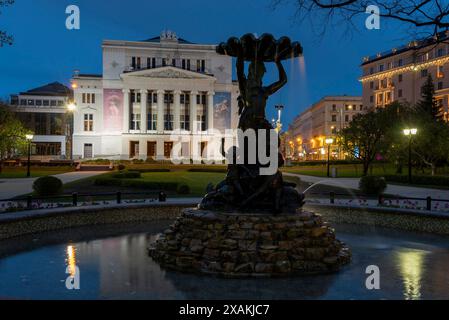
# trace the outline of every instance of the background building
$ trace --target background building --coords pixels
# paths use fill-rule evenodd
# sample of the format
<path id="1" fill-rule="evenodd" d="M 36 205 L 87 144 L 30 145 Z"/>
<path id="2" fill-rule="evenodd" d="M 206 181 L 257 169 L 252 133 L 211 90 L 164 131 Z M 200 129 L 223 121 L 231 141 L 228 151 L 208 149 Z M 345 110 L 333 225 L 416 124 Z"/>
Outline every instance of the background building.
<path id="1" fill-rule="evenodd" d="M 170 158 L 173 142 L 169 139 L 175 130 L 181 130 L 183 136 L 191 138 L 182 144 L 182 154 L 189 154 L 195 150 L 203 150 L 213 135 L 213 128 L 222 131 L 237 126 L 237 106 L 238 86 L 232 80 L 232 57 L 218 55 L 215 51 L 216 45 L 194 44 L 180 38 L 171 32 L 163 32 L 161 36 L 142 41 L 126 41 L 104 40 L 103 45 L 103 75 L 94 75 L 75 73 L 72 81 L 75 102 L 77 106 L 74 116 L 74 158 L 145 159 L 151 158 L 158 159 Z"/>
<path id="2" fill-rule="evenodd" d="M 70 141 L 68 137 L 71 127 L 71 119 L 67 112 L 67 104 L 72 98 L 73 94 L 71 89 L 60 83 L 55 82 L 11 96 L 11 106 L 12 110 L 16 115 L 29 130 L 34 133 L 34 137 L 32 147 L 32 156 L 34 160 L 48 161 L 52 160 L 67 159 L 70 155 Z"/>
<path id="3" fill-rule="evenodd" d="M 363 106 L 361 97 L 353 96 L 327 96 L 322 99 L 297 116 L 290 125 L 285 138 L 286 157 L 296 160 L 323 160 L 327 159 L 327 147 L 325 143 L 326 138 L 332 138 L 336 141 L 335 137 L 340 130 L 348 125 L 355 115 L 361 113 L 365 110 Z M 331 148 L 331 156 L 334 158 L 343 159 L 344 157 L 336 142 Z"/>
<path id="4" fill-rule="evenodd" d="M 433 79 L 436 92 L 435 97 L 443 110 L 446 119 L 448 120 L 449 76 L 449 46 L 447 43 L 449 33 L 439 33 L 440 40 L 437 44 L 435 37 L 419 41 L 413 41 L 402 47 L 393 49 L 387 52 L 377 54 L 376 56 L 364 58 L 362 69 L 363 75 L 360 79 L 363 86 L 363 104 L 371 108 L 382 107 L 394 101 L 406 101 L 412 104 L 416 104 L 421 98 L 421 89 L 430 74 Z"/>

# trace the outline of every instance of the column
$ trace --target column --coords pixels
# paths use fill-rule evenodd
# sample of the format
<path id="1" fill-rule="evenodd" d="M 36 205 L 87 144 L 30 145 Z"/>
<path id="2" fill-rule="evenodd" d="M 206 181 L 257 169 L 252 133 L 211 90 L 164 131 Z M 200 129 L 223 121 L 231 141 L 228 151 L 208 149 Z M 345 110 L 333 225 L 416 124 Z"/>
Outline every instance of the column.
<path id="1" fill-rule="evenodd" d="M 163 90 L 158 90 L 157 93 L 158 97 L 157 100 L 157 129 L 158 133 L 163 133 L 164 131 L 164 97 L 165 91 Z"/>
<path id="2" fill-rule="evenodd" d="M 207 115 L 207 128 L 209 133 L 212 133 L 212 131 L 214 128 L 214 124 L 213 120 L 214 116 L 214 97 L 215 93 L 213 92 L 208 92 L 208 96 Z"/>
<path id="3" fill-rule="evenodd" d="M 157 139 L 156 152 L 156 160 L 163 160 L 165 159 L 164 150 L 165 142 L 163 138 L 161 139 Z"/>
<path id="4" fill-rule="evenodd" d="M 141 95 L 141 133 L 146 133 L 147 131 L 147 117 L 148 113 L 147 111 L 148 91 L 146 90 L 142 90 L 140 91 Z"/>
<path id="5" fill-rule="evenodd" d="M 130 119 L 130 90 L 128 89 L 124 89 L 123 92 L 124 96 L 123 101 L 123 126 L 122 131 L 125 133 L 129 133 Z"/>
<path id="6" fill-rule="evenodd" d="M 196 125 L 197 117 L 197 95 L 200 94 L 196 91 L 192 91 L 190 94 L 190 130 L 192 134 L 196 134 L 197 132 L 197 123 Z"/>
<path id="7" fill-rule="evenodd" d="M 181 109 L 180 96 L 182 92 L 178 90 L 175 90 L 174 93 L 174 130 L 180 130 L 181 126 L 180 125 L 180 113 Z"/>

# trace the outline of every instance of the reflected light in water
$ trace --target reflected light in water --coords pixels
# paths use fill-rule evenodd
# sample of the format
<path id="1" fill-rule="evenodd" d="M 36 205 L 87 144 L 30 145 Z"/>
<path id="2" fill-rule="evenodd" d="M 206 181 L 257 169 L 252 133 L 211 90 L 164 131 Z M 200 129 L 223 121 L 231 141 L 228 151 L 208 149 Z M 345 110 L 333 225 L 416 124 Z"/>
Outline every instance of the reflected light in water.
<path id="1" fill-rule="evenodd" d="M 74 247 L 70 245 L 67 247 L 66 253 L 67 251 L 67 257 L 66 261 L 67 265 L 69 268 L 70 276 L 73 277 L 75 276 L 76 272 L 76 251 Z"/>
<path id="2" fill-rule="evenodd" d="M 422 280 L 424 269 L 424 263 L 425 257 L 428 253 L 424 251 L 413 250 L 411 251 L 401 251 L 397 253 L 398 257 L 400 274 L 403 280 L 404 288 L 404 298 L 407 300 L 416 300 L 421 298 L 421 294 Z"/>

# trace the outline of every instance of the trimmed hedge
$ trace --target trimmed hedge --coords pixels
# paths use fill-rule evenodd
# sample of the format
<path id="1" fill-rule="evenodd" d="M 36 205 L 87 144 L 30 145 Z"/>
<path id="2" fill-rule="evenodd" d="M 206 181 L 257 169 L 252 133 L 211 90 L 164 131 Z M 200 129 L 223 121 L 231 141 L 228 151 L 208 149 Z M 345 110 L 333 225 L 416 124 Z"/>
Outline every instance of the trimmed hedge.
<path id="1" fill-rule="evenodd" d="M 447 176 L 427 176 L 413 175 L 412 178 L 412 184 L 420 185 L 439 186 L 444 186 L 449 187 L 449 177 Z M 389 175 L 385 176 L 386 181 L 391 182 L 403 183 L 405 184 L 409 183 L 407 175 Z"/>
<path id="2" fill-rule="evenodd" d="M 139 180 L 129 179 L 100 178 L 97 178 L 94 183 L 97 186 L 110 186 L 130 188 L 137 188 L 153 190 L 177 191 L 178 187 L 178 183 L 172 182 L 164 182 Z"/>
<path id="3" fill-rule="evenodd" d="M 34 181 L 33 185 L 33 189 L 38 196 L 50 196 L 57 195 L 61 193 L 63 189 L 63 184 L 61 180 L 55 177 L 51 176 L 44 176 L 46 177 L 41 177 Z"/>
<path id="4" fill-rule="evenodd" d="M 227 171 L 227 169 L 225 168 L 192 168 L 188 170 L 188 172 L 199 173 L 226 173 Z"/>
<path id="5" fill-rule="evenodd" d="M 141 173 L 136 171 L 129 171 L 127 172 L 123 172 L 112 175 L 112 178 L 119 179 L 136 179 L 141 178 Z"/>
<path id="6" fill-rule="evenodd" d="M 379 195 L 383 193 L 387 187 L 387 184 L 385 178 L 376 176 L 365 176 L 360 179 L 359 185 L 359 189 L 363 192 L 362 193 L 369 195 Z"/>

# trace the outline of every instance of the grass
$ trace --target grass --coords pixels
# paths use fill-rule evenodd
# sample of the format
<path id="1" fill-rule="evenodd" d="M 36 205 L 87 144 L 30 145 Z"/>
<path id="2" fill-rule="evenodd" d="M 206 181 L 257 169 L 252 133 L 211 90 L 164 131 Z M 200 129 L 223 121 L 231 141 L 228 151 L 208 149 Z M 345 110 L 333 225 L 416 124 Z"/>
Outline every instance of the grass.
<path id="1" fill-rule="evenodd" d="M 307 166 L 301 166 L 287 167 L 282 169 L 282 171 L 290 173 L 313 176 L 320 177 L 327 177 L 327 165 L 309 165 Z M 360 164 L 346 164 L 344 165 L 331 165 L 330 168 L 337 168 L 337 176 L 340 178 L 358 178 L 362 176 L 363 170 L 363 166 Z M 377 163 L 372 165 L 372 167 L 369 172 L 370 175 L 380 176 L 387 175 L 396 175 L 396 168 L 394 165 L 385 163 Z M 424 172 L 421 170 L 413 170 L 415 174 L 420 174 L 418 175 L 427 174 L 431 175 L 429 170 L 425 169 Z M 440 168 L 440 172 L 436 173 L 439 175 L 448 175 L 448 168 Z M 402 175 L 407 175 L 407 167 L 403 167 Z"/>
<path id="2" fill-rule="evenodd" d="M 179 186 L 184 184 L 190 187 L 191 195 L 202 196 L 206 193 L 206 188 L 209 183 L 211 183 L 215 185 L 221 181 L 225 178 L 225 173 L 201 173 L 182 171 L 176 171 L 178 172 L 154 173 L 146 173 L 142 174 L 142 180 L 151 181 L 177 182 Z"/>
<path id="3" fill-rule="evenodd" d="M 224 179 L 225 173 L 191 172 L 179 169 L 171 172 L 159 172 L 143 173 L 141 178 L 136 180 L 152 181 L 157 182 L 174 182 L 178 183 L 178 186 L 184 184 L 189 186 L 191 192 L 188 196 L 193 197 L 204 196 L 206 192 L 206 188 L 209 183 L 213 183 L 215 185 Z M 149 190 L 136 188 L 129 188 L 110 186 L 96 186 L 94 183 L 98 177 L 108 177 L 115 173 L 108 173 L 100 176 L 92 177 L 80 180 L 64 185 L 64 193 L 70 194 L 75 192 L 88 194 L 89 193 L 114 193 L 119 191 L 123 193 L 142 192 L 146 192 Z"/>
<path id="4" fill-rule="evenodd" d="M 59 167 L 59 166 L 52 167 L 36 166 L 32 166 L 30 170 L 31 177 L 39 177 L 60 174 L 76 170 L 74 167 L 63 166 Z M 27 166 L 21 167 L 3 167 L 0 175 L 0 179 L 14 179 L 27 178 Z"/>

